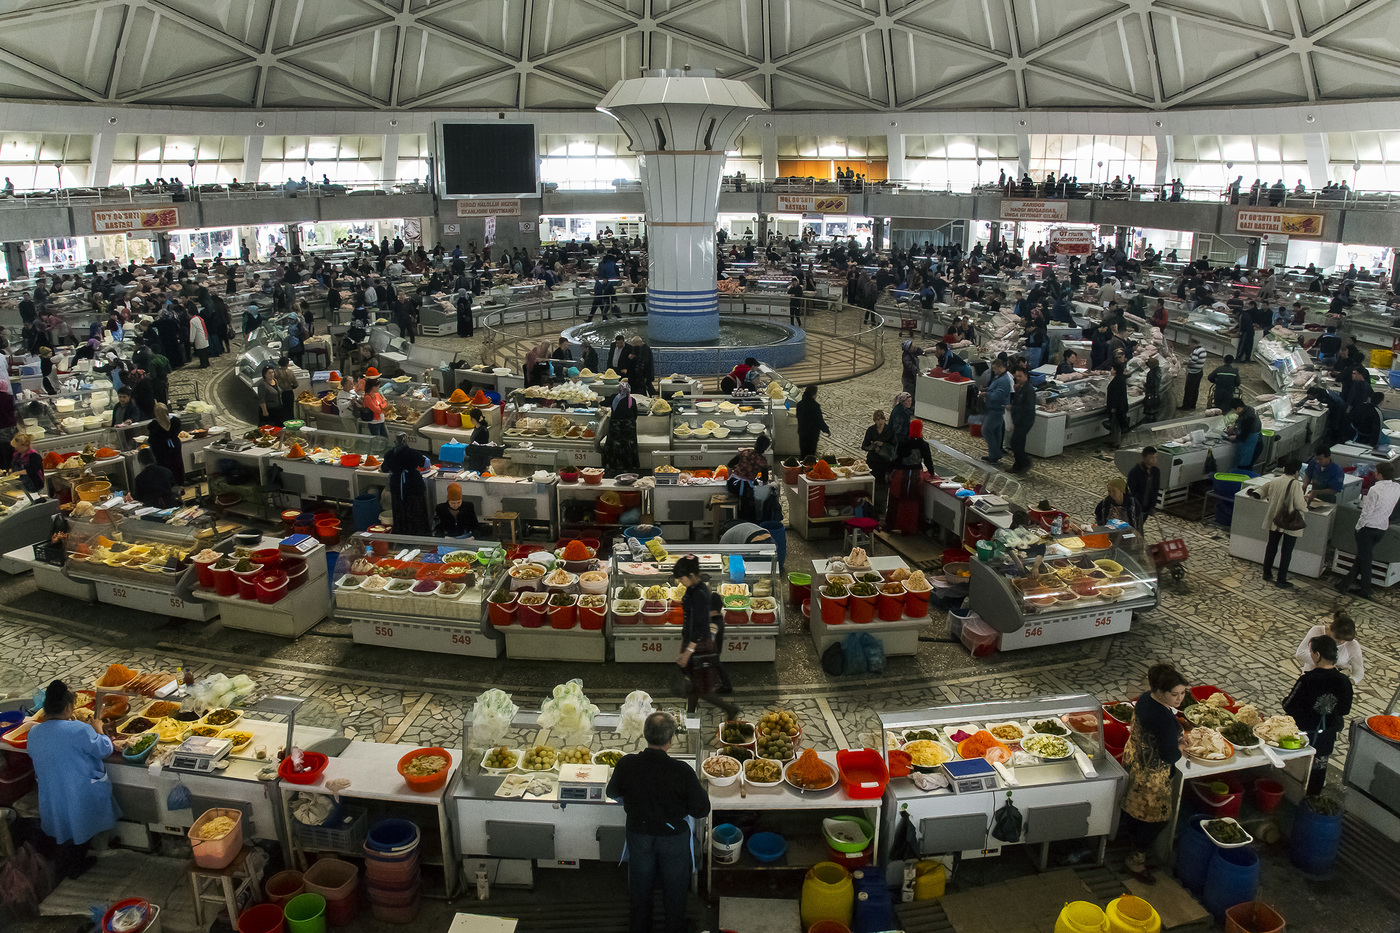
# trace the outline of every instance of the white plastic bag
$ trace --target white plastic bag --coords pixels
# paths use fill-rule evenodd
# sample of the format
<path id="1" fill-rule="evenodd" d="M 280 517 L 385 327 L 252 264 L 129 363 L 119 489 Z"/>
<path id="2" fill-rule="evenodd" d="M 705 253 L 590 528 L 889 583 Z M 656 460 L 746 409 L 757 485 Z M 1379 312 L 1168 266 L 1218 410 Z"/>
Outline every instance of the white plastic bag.
<path id="1" fill-rule="evenodd" d="M 581 680 L 576 678 L 554 688 L 551 696 L 542 704 L 538 724 L 556 733 L 566 745 L 588 745 L 593 734 L 593 720 L 599 710 L 583 693 Z"/>
<path id="2" fill-rule="evenodd" d="M 648 693 L 638 690 L 629 694 L 621 706 L 618 731 L 624 740 L 630 743 L 642 738 L 645 720 L 656 710 Z"/>
<path id="3" fill-rule="evenodd" d="M 471 713 L 471 743 L 477 747 L 485 747 L 503 744 L 519 708 L 512 700 L 510 696 L 497 688 L 492 688 L 482 693 L 476 700 Z"/>

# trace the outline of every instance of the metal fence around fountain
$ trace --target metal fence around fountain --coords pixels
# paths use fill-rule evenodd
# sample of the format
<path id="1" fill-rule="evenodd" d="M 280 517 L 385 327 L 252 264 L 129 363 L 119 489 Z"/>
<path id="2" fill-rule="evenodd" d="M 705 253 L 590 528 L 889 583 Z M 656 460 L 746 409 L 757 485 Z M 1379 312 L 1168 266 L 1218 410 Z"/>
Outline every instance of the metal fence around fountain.
<path id="1" fill-rule="evenodd" d="M 803 328 L 808 334 L 807 353 L 800 366 L 814 368 L 821 378 L 805 381 L 832 382 L 859 376 L 879 368 L 885 361 L 880 331 L 884 323 L 883 315 L 832 298 L 804 297 Z M 543 285 L 528 297 L 512 297 L 507 304 L 478 306 L 477 324 L 490 332 L 485 346 L 488 353 L 502 352 L 511 341 L 551 338 L 556 340 L 562 330 L 576 324 L 593 310 L 595 297 L 591 294 L 545 297 Z M 789 296 L 783 293 L 745 293 L 719 294 L 720 317 L 732 319 L 755 318 L 786 322 L 789 316 Z M 618 324 L 625 330 L 629 322 L 645 330 L 646 292 L 620 293 L 612 296 L 612 314 L 622 314 Z M 717 377 L 731 367 L 719 363 L 726 349 L 717 346 L 712 371 Z M 503 362 L 522 363 L 525 351 L 522 347 L 517 354 L 508 355 Z"/>

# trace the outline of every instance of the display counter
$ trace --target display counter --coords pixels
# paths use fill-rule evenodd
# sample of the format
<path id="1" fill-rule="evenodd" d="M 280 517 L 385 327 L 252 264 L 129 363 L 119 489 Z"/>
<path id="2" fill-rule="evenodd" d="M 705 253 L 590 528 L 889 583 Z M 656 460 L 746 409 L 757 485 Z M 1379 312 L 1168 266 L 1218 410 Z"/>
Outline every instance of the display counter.
<path id="1" fill-rule="evenodd" d="M 1107 839 L 1116 832 L 1126 772 L 1105 750 L 1100 700 L 1085 693 L 1005 701 L 962 704 L 879 714 L 886 749 L 905 746 L 907 736 L 934 735 L 932 758 L 956 762 L 958 745 L 949 736 L 1011 725 L 1016 733 L 1029 737 L 1039 723 L 1054 722 L 1065 754 L 1055 758 L 1032 755 L 1017 741 L 1007 741 L 1008 762 L 956 793 L 948 788 L 924 791 L 907 778 L 891 778 L 888 794 L 892 809 L 905 810 L 919 833 L 922 856 L 952 854 L 970 858 L 999 855 L 1004 844 L 1039 846 L 1038 863 L 1043 871 L 1051 842 L 1074 839 L 1098 839 L 1098 862 L 1102 862 Z M 1024 819 L 1018 840 L 1003 840 L 992 836 L 993 813 L 1006 802 L 1008 791 Z M 888 842 L 881 854 L 887 858 Z"/>
<path id="2" fill-rule="evenodd" d="M 270 601 L 248 598 L 240 593 L 219 592 L 213 573 L 208 579 L 212 586 L 204 586 L 201 580 L 192 591 L 194 598 L 217 605 L 221 623 L 225 628 L 261 632 L 289 638 L 299 637 L 331 614 L 332 606 L 325 545 L 307 536 L 296 536 L 286 540 L 266 537 L 253 549 L 278 548 L 277 560 L 267 566 L 269 570 L 281 570 L 288 578 L 284 594 Z M 227 552 L 227 547 L 218 549 Z"/>
<path id="3" fill-rule="evenodd" d="M 63 573 L 70 579 L 93 584 L 97 601 L 166 616 L 207 621 L 218 614 L 218 605 L 194 597 L 196 573 L 190 558 L 213 538 L 213 530 L 134 520 L 122 520 L 113 525 L 71 521 L 65 545 L 68 556 Z"/>
<path id="4" fill-rule="evenodd" d="M 1096 549 L 1086 547 L 1080 536 L 1063 536 L 1049 548 L 1037 574 L 1035 560 L 1004 556 L 989 562 L 979 557 L 971 557 L 970 608 L 999 633 L 998 650 L 1007 651 L 1080 640 L 1129 631 L 1135 611 L 1155 607 L 1158 599 L 1158 583 L 1155 571 L 1144 565 L 1133 545 L 1110 542 L 1109 534 L 1097 534 L 1107 546 Z"/>
<path id="5" fill-rule="evenodd" d="M 358 533 L 343 545 L 333 576 L 337 617 L 349 621 L 355 643 L 495 658 L 501 655 L 503 643 L 486 621 L 485 599 L 497 579 L 503 558 L 499 545 L 489 542 L 448 542 L 435 538 Z"/>
<path id="6" fill-rule="evenodd" d="M 687 482 L 657 484 L 652 490 L 650 512 L 655 523 L 660 526 L 666 539 L 673 541 L 694 541 L 705 540 L 718 540 L 722 528 L 715 521 L 717 513 L 710 503 L 717 498 L 726 502 L 732 500 L 725 480 L 707 479 L 693 479 Z"/>
<path id="7" fill-rule="evenodd" d="M 1109 436 L 1107 407 L 1095 407 L 1072 411 L 1048 411 L 1037 407 L 1035 421 L 1027 437 L 1026 452 L 1038 457 L 1057 457 L 1067 447 Z M 1141 420 L 1144 401 L 1143 396 L 1129 397 L 1128 422 L 1131 426 Z M 1010 419 L 1007 415 L 1007 437 L 1010 437 Z"/>
<path id="8" fill-rule="evenodd" d="M 783 483 L 782 487 L 786 513 L 790 527 L 803 538 L 809 540 L 815 537 L 834 537 L 840 534 L 846 520 L 854 516 L 854 505 L 861 500 L 874 502 L 875 480 L 864 463 L 851 468 L 853 474 L 824 481 L 811 479 L 807 473 L 800 474 L 795 484 Z"/>
<path id="9" fill-rule="evenodd" d="M 22 474 L 0 474 L 0 541 L 5 551 L 19 549 L 30 545 L 48 542 L 54 517 L 59 511 L 59 499 L 41 494 L 29 494 L 25 492 L 21 483 Z"/>
<path id="10" fill-rule="evenodd" d="M 954 381 L 944 376 L 932 376 L 922 372 L 916 380 L 914 396 L 914 417 L 954 427 L 962 427 L 967 423 L 969 399 L 976 391 L 976 382 L 969 380 Z"/>
<path id="11" fill-rule="evenodd" d="M 1357 717 L 1350 722 L 1348 734 L 1348 748 L 1344 772 L 1344 783 L 1348 789 L 1345 800 L 1346 808 L 1393 841 L 1400 842 L 1400 740 L 1379 732 L 1370 720 Z M 1389 717 L 1400 716 L 1400 690 L 1390 698 L 1382 714 Z"/>
<path id="12" fill-rule="evenodd" d="M 928 620 L 928 590 L 926 585 L 912 595 L 906 592 L 904 584 L 914 572 L 900 556 L 869 557 L 869 567 L 849 568 L 844 561 L 814 560 L 809 629 L 818 658 L 832 645 L 857 632 L 869 633 L 881 641 L 885 656 L 917 654 L 919 631 Z M 852 586 L 867 583 L 876 590 L 874 595 L 847 594 L 833 598 L 827 595 L 827 586 L 834 582 L 850 590 Z"/>
<path id="13" fill-rule="evenodd" d="M 1234 510 L 1230 525 L 1229 554 L 1262 565 L 1269 534 L 1265 521 L 1270 503 L 1261 497 L 1262 488 L 1278 477 L 1274 474 L 1266 474 L 1243 482 L 1234 497 Z M 1290 574 L 1298 574 L 1315 579 L 1321 577 L 1328 568 L 1328 555 L 1338 504 L 1315 500 L 1305 513 L 1306 525 L 1301 535 L 1295 539 L 1289 570 Z M 1343 492 L 1338 496 L 1338 503 L 1354 501 L 1360 496 L 1361 478 L 1348 473 L 1344 478 Z"/>
<path id="14" fill-rule="evenodd" d="M 721 658 L 726 663 L 775 661 L 777 639 L 784 626 L 786 609 L 776 548 L 773 544 L 707 545 L 705 551 L 697 554 L 703 572 L 710 575 L 710 590 L 726 600 L 722 615 Z M 618 538 L 613 545 L 611 596 L 607 628 L 617 663 L 672 663 L 681 652 L 683 615 L 680 600 L 684 590 L 674 585 L 673 569 L 675 553 L 659 564 L 648 554 L 628 550 L 628 542 Z"/>

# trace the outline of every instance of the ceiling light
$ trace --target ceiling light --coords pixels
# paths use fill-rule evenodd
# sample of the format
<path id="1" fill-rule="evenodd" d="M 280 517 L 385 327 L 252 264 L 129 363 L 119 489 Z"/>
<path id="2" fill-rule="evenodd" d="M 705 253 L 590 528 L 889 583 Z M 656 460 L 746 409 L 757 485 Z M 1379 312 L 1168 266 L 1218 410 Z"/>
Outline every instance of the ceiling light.
<path id="1" fill-rule="evenodd" d="M 265 126 L 265 121 L 261 120 L 257 120 L 256 125 L 257 127 L 261 128 Z"/>
<path id="2" fill-rule="evenodd" d="M 1023 120 L 1019 120 L 1021 121 L 1018 121 L 1018 125 L 1023 127 L 1027 125 L 1027 121 Z"/>
<path id="3" fill-rule="evenodd" d="M 395 119 L 389 121 L 389 125 L 392 127 L 396 127 L 398 125 L 398 121 Z"/>
<path id="4" fill-rule="evenodd" d="M 1315 122 L 1315 116 L 1311 114 L 1306 115 L 1306 122 L 1311 124 L 1311 123 Z"/>
<path id="5" fill-rule="evenodd" d="M 891 121 L 890 125 L 892 126 L 890 127 L 897 127 L 899 122 L 895 121 Z"/>
<path id="6" fill-rule="evenodd" d="M 1163 122 L 1159 120 L 1155 122 L 1155 126 L 1159 128 L 1163 126 Z"/>
<path id="7" fill-rule="evenodd" d="M 107 122 L 112 125 L 114 125 L 118 122 L 118 118 L 114 116 L 109 117 Z"/>

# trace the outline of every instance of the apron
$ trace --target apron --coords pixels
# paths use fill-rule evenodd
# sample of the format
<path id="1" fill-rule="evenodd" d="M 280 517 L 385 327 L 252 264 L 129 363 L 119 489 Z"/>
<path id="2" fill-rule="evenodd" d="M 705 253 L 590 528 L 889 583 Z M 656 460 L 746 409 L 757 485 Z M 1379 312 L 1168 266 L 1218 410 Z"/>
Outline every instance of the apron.
<path id="1" fill-rule="evenodd" d="M 1170 817 L 1172 797 L 1172 768 L 1161 760 L 1159 754 L 1142 732 L 1135 716 L 1122 760 L 1127 776 L 1126 789 L 1122 803 L 1123 812 L 1146 823 L 1166 822 Z"/>

